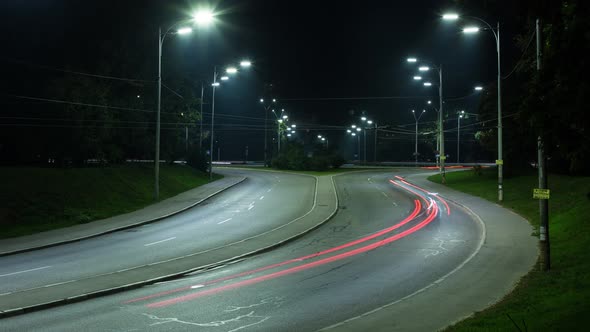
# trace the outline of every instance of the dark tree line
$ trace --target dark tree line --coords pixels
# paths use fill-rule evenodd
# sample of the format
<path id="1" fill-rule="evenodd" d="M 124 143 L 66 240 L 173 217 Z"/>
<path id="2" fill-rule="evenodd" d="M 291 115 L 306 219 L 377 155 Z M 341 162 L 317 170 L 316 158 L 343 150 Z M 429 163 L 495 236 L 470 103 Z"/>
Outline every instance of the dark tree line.
<path id="1" fill-rule="evenodd" d="M 589 75 L 590 67 L 587 57 L 590 47 L 590 10 L 587 2 L 578 0 L 542 1 L 525 0 L 517 2 L 507 10 L 502 8 L 504 1 L 459 1 L 469 11 L 473 11 L 474 15 L 484 17 L 495 23 L 495 14 L 502 24 L 516 26 L 520 31 L 514 36 L 503 34 L 502 47 L 513 42 L 524 55 L 517 65 L 514 74 L 503 80 L 502 95 L 503 99 L 504 157 L 507 175 L 523 170 L 536 161 L 537 137 L 542 136 L 549 159 L 549 167 L 552 172 L 575 174 L 590 174 L 590 132 L 590 115 L 587 111 L 587 97 L 590 93 Z M 496 128 L 496 106 L 497 90 L 494 82 L 487 89 L 491 92 L 482 99 L 480 113 L 483 120 L 489 120 L 476 136 L 481 142 L 490 151 L 497 151 Z M 541 52 L 542 66 L 539 72 L 536 68 L 536 43 L 533 34 L 537 17 L 541 23 L 542 39 Z"/>
<path id="2" fill-rule="evenodd" d="M 105 59 L 92 72 L 105 76 L 130 77 L 135 79 L 127 80 L 98 77 L 60 71 L 48 71 L 34 67 L 24 77 L 21 70 L 14 72 L 14 79 L 36 82 L 35 86 L 7 95 L 8 104 L 3 105 L 0 136 L 0 164 L 24 165 L 77 166 L 92 163 L 120 163 L 128 159 L 145 160 L 153 159 L 155 149 L 156 97 L 155 67 L 149 57 L 139 64 L 129 65 L 133 60 L 142 58 L 136 55 L 142 50 L 117 52 L 110 46 L 97 55 L 97 59 Z M 199 149 L 200 87 L 180 73 L 168 70 L 162 90 L 161 128 L 161 159 L 168 161 L 187 159 L 189 153 Z"/>

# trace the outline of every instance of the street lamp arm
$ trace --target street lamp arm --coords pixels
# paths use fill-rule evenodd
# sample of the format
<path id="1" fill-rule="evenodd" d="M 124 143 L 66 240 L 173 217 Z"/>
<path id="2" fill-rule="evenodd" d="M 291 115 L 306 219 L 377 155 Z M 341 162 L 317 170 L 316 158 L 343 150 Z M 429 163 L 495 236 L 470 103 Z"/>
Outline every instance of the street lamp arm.
<path id="1" fill-rule="evenodd" d="M 165 37 L 169 34 L 171 30 L 182 24 L 183 24 L 193 21 L 190 19 L 186 19 L 188 20 L 182 20 L 175 23 L 170 26 L 164 33 L 160 35 L 161 41 L 162 45 L 163 44 Z"/>
<path id="2" fill-rule="evenodd" d="M 496 39 L 496 42 L 498 42 L 498 36 L 495 29 L 486 21 L 478 17 L 472 16 L 464 16 L 462 17 L 473 19 L 481 22 L 485 24 L 493 34 L 495 39 Z"/>

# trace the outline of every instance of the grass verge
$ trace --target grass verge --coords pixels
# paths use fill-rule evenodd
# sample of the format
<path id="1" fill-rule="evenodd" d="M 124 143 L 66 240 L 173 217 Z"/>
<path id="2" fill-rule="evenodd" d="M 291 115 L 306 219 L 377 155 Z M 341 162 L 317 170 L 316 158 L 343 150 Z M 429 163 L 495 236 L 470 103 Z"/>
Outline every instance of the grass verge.
<path id="1" fill-rule="evenodd" d="M 549 175 L 551 194 L 549 202 L 551 253 L 552 269 L 548 272 L 541 272 L 537 267 L 522 279 L 514 291 L 497 304 L 449 328 L 445 331 L 586 331 L 590 325 L 590 250 L 590 220 L 590 177 L 575 177 L 559 175 Z M 536 174 L 504 179 L 504 188 L 505 198 L 502 205 L 513 210 L 527 219 L 537 228 L 539 224 L 538 201 L 532 198 L 532 189 L 538 187 Z M 447 173 L 447 185 L 452 188 L 496 202 L 497 196 L 497 174 L 495 169 L 487 169 L 479 176 L 469 171 Z M 440 175 L 429 177 L 429 180 L 440 183 Z"/>
<path id="2" fill-rule="evenodd" d="M 133 211 L 154 203 L 153 198 L 153 167 L 144 165 L 126 165 L 97 168 L 78 168 L 64 169 L 42 168 L 2 168 L 0 174 L 1 187 L 0 192 L 0 238 L 15 237 L 89 222 Z M 160 201 L 209 182 L 208 175 L 183 165 L 160 165 Z"/>

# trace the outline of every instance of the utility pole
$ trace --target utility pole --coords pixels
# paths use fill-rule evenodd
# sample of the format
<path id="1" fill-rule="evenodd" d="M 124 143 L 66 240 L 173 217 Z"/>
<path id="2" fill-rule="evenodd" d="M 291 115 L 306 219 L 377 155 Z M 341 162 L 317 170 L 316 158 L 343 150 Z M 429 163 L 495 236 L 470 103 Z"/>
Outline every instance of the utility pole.
<path id="1" fill-rule="evenodd" d="M 546 158 L 544 149 L 543 134 L 543 127 L 541 130 L 541 134 L 538 138 L 538 181 L 539 189 L 547 191 L 547 197 L 539 199 L 539 205 L 540 221 L 539 234 L 541 257 L 540 261 L 542 270 L 546 271 L 550 270 L 550 247 L 549 224 L 549 219 L 548 204 L 549 194 L 547 176 Z M 540 23 L 538 18 L 536 21 L 536 40 L 537 48 L 536 55 L 537 71 L 540 75 L 541 65 L 541 46 Z"/>
<path id="2" fill-rule="evenodd" d="M 199 153 L 202 153 L 202 149 L 203 131 L 203 118 L 204 114 L 203 109 L 204 87 L 204 85 L 202 81 L 201 84 L 201 88 L 200 107 L 200 123 L 199 142 Z"/>

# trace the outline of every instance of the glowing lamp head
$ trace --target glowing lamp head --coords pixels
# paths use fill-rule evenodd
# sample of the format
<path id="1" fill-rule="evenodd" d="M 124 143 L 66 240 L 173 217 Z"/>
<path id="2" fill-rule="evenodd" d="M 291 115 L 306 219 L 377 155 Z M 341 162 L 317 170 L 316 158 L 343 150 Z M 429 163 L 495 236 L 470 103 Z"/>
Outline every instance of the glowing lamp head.
<path id="1" fill-rule="evenodd" d="M 252 65 L 251 61 L 247 60 L 244 60 L 240 62 L 240 66 L 244 68 L 252 67 L 250 66 Z"/>
<path id="2" fill-rule="evenodd" d="M 428 82 L 426 82 L 425 81 L 424 86 L 428 87 L 432 86 L 432 83 Z"/>
<path id="3" fill-rule="evenodd" d="M 407 62 L 412 63 L 416 63 L 417 61 L 417 59 L 413 57 L 409 57 L 411 58 L 407 58 Z"/>
<path id="4" fill-rule="evenodd" d="M 455 13 L 444 13 L 442 17 L 443 20 L 451 21 L 456 20 L 459 18 L 459 15 Z"/>
<path id="5" fill-rule="evenodd" d="M 226 69 L 226 73 L 229 74 L 236 74 L 238 72 L 237 68 L 233 67 L 229 67 Z"/>
<path id="6" fill-rule="evenodd" d="M 188 27 L 184 27 L 179 29 L 178 28 L 177 33 L 180 35 L 184 35 L 189 34 L 193 31 L 192 28 Z"/>
<path id="7" fill-rule="evenodd" d="M 199 10 L 193 14 L 193 20 L 197 25 L 206 26 L 207 26 L 213 23 L 214 19 L 214 15 L 212 11 L 208 10 Z"/>
<path id="8" fill-rule="evenodd" d="M 482 91 L 483 89 L 483 87 L 481 86 L 477 86 L 473 89 L 476 91 Z"/>
<path id="9" fill-rule="evenodd" d="M 425 72 L 429 70 L 431 69 L 427 66 L 421 66 L 418 68 L 420 70 L 418 71 Z"/>
<path id="10" fill-rule="evenodd" d="M 467 27 L 463 28 L 463 33 L 470 34 L 479 32 L 479 27 L 475 27 L 471 26 L 472 27 Z"/>

